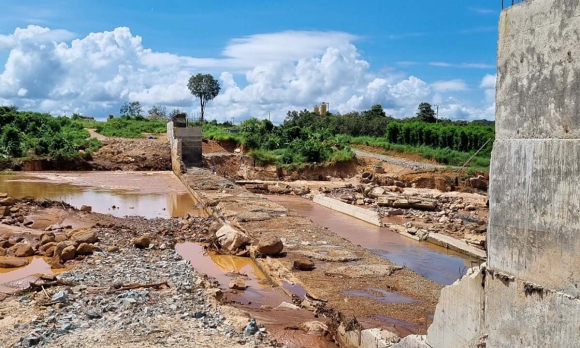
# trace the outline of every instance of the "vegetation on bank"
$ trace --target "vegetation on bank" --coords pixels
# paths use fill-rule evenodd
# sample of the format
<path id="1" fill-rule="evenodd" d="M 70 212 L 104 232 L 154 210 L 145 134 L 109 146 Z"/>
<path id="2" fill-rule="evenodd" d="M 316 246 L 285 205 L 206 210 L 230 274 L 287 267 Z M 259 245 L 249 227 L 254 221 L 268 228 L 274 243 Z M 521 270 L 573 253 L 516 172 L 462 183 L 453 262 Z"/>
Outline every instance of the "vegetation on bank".
<path id="1" fill-rule="evenodd" d="M 157 134 L 166 132 L 167 128 L 167 121 L 158 119 L 146 118 L 140 115 L 132 116 L 125 115 L 107 120 L 106 122 L 95 122 L 94 126 L 96 129 L 97 133 L 107 136 L 113 137 L 132 138 L 139 138 L 144 136 L 143 133 L 148 133 Z"/>
<path id="2" fill-rule="evenodd" d="M 332 163 L 349 161 L 355 156 L 348 144 L 324 130 L 316 130 L 306 127 L 300 127 L 287 123 L 277 126 L 268 120 L 260 120 L 253 118 L 244 121 L 238 126 L 234 127 L 229 123 L 219 124 L 215 121 L 204 123 L 203 128 L 204 137 L 221 141 L 234 141 L 241 144 L 249 150 L 248 154 L 263 164 L 276 164 L 280 166 L 297 165 L 308 163 Z"/>
<path id="3" fill-rule="evenodd" d="M 375 105 L 369 110 L 341 115 L 328 113 L 324 116 L 307 110 L 289 112 L 283 124 L 275 126 L 266 120 L 249 119 L 236 126 L 228 123 L 220 124 L 215 122 L 204 123 L 204 136 L 211 139 L 235 141 L 244 145 L 252 156 L 265 163 L 276 163 L 280 165 L 313 162 L 338 162 L 351 160 L 353 156 L 350 145 L 366 145 L 403 153 L 419 154 L 424 158 L 452 166 L 461 166 L 474 156 L 466 166 L 472 169 L 488 170 L 493 141 L 495 134 L 493 122 L 483 120 L 471 122 L 462 121 L 438 120 L 429 103 L 420 103 L 417 116 L 401 120 L 387 116 L 380 105 Z"/>
<path id="4" fill-rule="evenodd" d="M 101 145 L 97 139 L 89 138 L 89 134 L 81 123 L 64 116 L 54 117 L 49 114 L 36 112 L 20 111 L 14 106 L 0 106 L 0 158 L 46 157 L 56 159 L 71 159 L 81 157 L 85 158 L 90 157 L 92 152 L 98 149 Z"/>

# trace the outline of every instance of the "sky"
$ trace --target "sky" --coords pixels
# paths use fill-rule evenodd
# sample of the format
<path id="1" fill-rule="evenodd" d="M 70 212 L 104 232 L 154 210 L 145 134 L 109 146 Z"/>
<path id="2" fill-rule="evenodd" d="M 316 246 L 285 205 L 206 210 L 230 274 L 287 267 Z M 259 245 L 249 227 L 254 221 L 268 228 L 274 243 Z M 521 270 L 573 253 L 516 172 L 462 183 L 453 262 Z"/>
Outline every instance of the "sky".
<path id="1" fill-rule="evenodd" d="M 77 113 L 101 118 L 118 113 L 121 105 L 128 101 L 139 101 L 146 111 L 154 104 L 183 109 L 193 117 L 199 114 L 199 103 L 187 89 L 187 78 L 198 73 L 210 73 L 221 83 L 221 92 L 206 108 L 206 119 L 222 121 L 233 118 L 237 122 L 250 117 L 270 118 L 277 123 L 282 122 L 288 110 L 312 109 L 315 104 L 329 103 L 330 111 L 344 113 L 368 109 L 374 104 L 381 104 L 388 114 L 398 118 L 414 116 L 419 103 L 425 101 L 439 106 L 439 117 L 457 120 L 494 119 L 496 66 L 497 25 L 501 2 L 486 0 L 426 0 L 404 1 L 382 0 L 353 1 L 331 0 L 226 1 L 84 0 L 0 0 L 0 105 L 17 105 L 20 109 L 47 112 L 57 115 Z"/>

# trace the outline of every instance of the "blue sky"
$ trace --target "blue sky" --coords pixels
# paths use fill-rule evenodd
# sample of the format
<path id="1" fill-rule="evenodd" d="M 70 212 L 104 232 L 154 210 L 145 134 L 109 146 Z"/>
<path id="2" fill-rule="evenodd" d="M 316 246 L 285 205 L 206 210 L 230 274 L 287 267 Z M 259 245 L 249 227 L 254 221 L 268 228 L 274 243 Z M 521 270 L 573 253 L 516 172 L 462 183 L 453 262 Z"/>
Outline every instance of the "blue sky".
<path id="1" fill-rule="evenodd" d="M 0 22 L 0 102 L 15 104 L 25 108 L 60 113 L 80 112 L 101 117 L 109 113 L 118 113 L 119 105 L 128 100 L 138 100 L 147 107 L 156 104 L 182 108 L 194 114 L 197 103 L 187 95 L 185 84 L 188 75 L 206 71 L 221 79 L 223 93 L 209 106 L 208 115 L 216 119 L 262 117 L 270 110 L 280 122 L 288 109 L 309 107 L 322 101 L 330 102 L 332 111 L 345 112 L 362 109 L 379 102 L 392 114 L 398 117 L 411 116 L 421 100 L 439 104 L 442 116 L 457 119 L 493 118 L 493 96 L 498 18 L 501 2 L 488 0 L 408 1 L 233 1 L 28 1 L 2 0 Z M 76 48 L 72 40 L 80 40 Z"/>

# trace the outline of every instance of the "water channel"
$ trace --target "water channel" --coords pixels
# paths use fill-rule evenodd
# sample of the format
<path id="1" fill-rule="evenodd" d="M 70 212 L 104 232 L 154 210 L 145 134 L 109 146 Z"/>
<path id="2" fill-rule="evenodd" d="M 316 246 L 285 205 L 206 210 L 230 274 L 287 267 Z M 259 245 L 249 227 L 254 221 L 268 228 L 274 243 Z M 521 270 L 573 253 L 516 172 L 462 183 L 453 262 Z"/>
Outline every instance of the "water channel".
<path id="1" fill-rule="evenodd" d="M 451 284 L 465 273 L 468 268 L 479 265 L 480 261 L 469 257 L 429 243 L 421 243 L 398 234 L 385 228 L 381 228 L 332 210 L 305 199 L 293 196 L 268 196 L 269 199 L 309 219 L 318 225 L 326 227 L 337 234 L 399 265 L 403 265 L 416 272 L 440 284 L 446 285 Z"/>
<path id="2" fill-rule="evenodd" d="M 0 192 L 5 192 L 14 197 L 29 196 L 63 201 L 79 208 L 83 205 L 91 205 L 94 212 L 121 216 L 132 215 L 153 218 L 181 217 L 187 214 L 206 216 L 204 212 L 179 180 L 170 172 L 143 173 L 139 172 L 60 172 L 56 173 L 34 172 L 0 176 Z M 466 267 L 470 267 L 473 260 L 448 250 L 408 239 L 386 229 L 377 227 L 323 207 L 302 198 L 290 196 L 270 196 L 268 198 L 302 215 L 344 237 L 398 264 L 403 265 L 441 284 L 449 284 L 458 279 Z M 176 251 L 189 260 L 197 271 L 216 279 L 223 289 L 227 289 L 229 282 L 240 275 L 244 275 L 248 290 L 232 296 L 231 300 L 265 324 L 275 335 L 289 346 L 327 347 L 335 347 L 332 343 L 303 334 L 299 331 L 283 330 L 290 323 L 299 323 L 315 319 L 309 311 L 272 311 L 264 308 L 276 308 L 282 301 L 291 301 L 281 288 L 273 288 L 251 259 L 205 253 L 203 246 L 192 243 L 176 245 Z M 43 258 L 35 258 L 27 267 L 19 269 L 0 270 L 0 284 L 22 279 L 33 274 L 50 271 Z M 374 296 L 380 301 L 402 301 L 406 299 L 393 299 L 372 289 L 354 296 Z M 284 287 L 298 293 L 291 283 Z"/>

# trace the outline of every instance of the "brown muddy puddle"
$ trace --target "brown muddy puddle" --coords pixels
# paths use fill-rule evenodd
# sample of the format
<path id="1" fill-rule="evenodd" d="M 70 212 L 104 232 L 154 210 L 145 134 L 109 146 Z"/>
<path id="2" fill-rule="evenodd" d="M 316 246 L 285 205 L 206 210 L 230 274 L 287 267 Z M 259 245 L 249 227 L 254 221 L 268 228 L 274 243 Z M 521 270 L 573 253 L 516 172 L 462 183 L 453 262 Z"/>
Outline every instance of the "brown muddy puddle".
<path id="1" fill-rule="evenodd" d="M 191 262 L 193 268 L 198 272 L 206 275 L 217 280 L 221 288 L 226 294 L 226 300 L 234 301 L 233 305 L 250 313 L 259 323 L 263 324 L 276 340 L 290 348 L 296 347 L 311 348 L 338 348 L 335 344 L 318 335 L 307 334 L 299 330 L 288 330 L 287 327 L 295 327 L 301 323 L 317 320 L 311 312 L 303 309 L 297 310 L 281 308 L 276 308 L 283 302 L 292 303 L 291 299 L 280 287 L 273 287 L 264 274 L 257 266 L 251 258 L 239 257 L 228 255 L 218 255 L 214 253 L 205 251 L 203 245 L 187 242 L 176 245 L 175 249 L 182 257 Z M 230 281 L 242 276 L 248 289 L 244 291 L 229 292 L 228 288 Z M 284 283 L 284 288 L 298 296 L 303 297 L 306 292 L 300 285 Z"/>
<path id="2" fill-rule="evenodd" d="M 20 172 L 14 175 L 0 175 L 0 191 L 17 198 L 28 196 L 63 201 L 78 208 L 85 204 L 91 206 L 93 212 L 113 215 L 118 217 L 129 216 L 142 216 L 148 218 L 159 218 L 181 217 L 187 214 L 202 216 L 208 216 L 175 175 L 171 172 L 29 172 Z"/>
<path id="3" fill-rule="evenodd" d="M 480 264 L 478 260 L 469 257 L 429 243 L 421 243 L 400 235 L 393 231 L 375 226 L 354 218 L 319 205 L 309 200 L 293 196 L 266 196 L 270 200 L 280 204 L 321 226 L 326 227 L 338 235 L 347 239 L 354 243 L 370 250 L 376 254 L 397 264 L 408 268 L 442 285 L 449 285 L 464 275 L 467 269 Z"/>
<path id="4" fill-rule="evenodd" d="M 38 256 L 33 257 L 27 257 L 29 264 L 23 267 L 6 269 L 7 268 L 0 268 L 0 293 L 12 293 L 18 290 L 28 287 L 29 283 L 37 280 L 40 275 L 59 273 L 67 269 L 57 270 L 52 270 L 42 257 Z"/>

